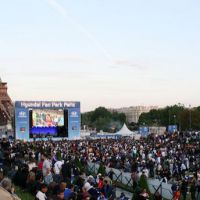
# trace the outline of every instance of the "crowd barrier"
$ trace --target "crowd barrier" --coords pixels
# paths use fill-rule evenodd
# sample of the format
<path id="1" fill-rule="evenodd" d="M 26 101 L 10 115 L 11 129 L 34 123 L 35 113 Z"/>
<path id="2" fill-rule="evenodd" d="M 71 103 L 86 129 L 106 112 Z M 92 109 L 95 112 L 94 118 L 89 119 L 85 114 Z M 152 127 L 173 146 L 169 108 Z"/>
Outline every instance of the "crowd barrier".
<path id="1" fill-rule="evenodd" d="M 153 194 L 157 191 L 161 194 L 163 198 L 171 200 L 173 198 L 171 188 L 171 184 L 164 183 L 157 179 L 148 179 L 148 185 L 151 193 Z M 131 177 L 131 173 L 125 172 L 122 170 L 117 169 L 113 168 L 106 167 L 106 173 L 109 174 L 112 170 L 113 174 L 113 180 L 121 183 L 126 186 L 132 187 L 133 186 Z M 89 171 L 90 171 L 96 174 L 98 173 L 98 170 L 100 165 L 96 163 L 88 162 L 88 167 Z"/>

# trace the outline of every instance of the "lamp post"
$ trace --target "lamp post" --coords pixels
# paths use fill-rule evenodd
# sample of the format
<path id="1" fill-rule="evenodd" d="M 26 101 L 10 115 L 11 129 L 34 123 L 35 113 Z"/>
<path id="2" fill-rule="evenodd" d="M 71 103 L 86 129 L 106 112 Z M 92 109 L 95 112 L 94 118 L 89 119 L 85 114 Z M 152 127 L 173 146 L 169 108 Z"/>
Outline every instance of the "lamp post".
<path id="1" fill-rule="evenodd" d="M 191 121 L 192 123 L 191 118 L 191 105 L 189 105 L 189 129 L 191 132 Z"/>
<path id="2" fill-rule="evenodd" d="M 174 115 L 174 125 L 176 125 L 176 115 Z"/>
<path id="3" fill-rule="evenodd" d="M 174 132 L 178 131 L 177 130 L 176 123 L 176 115 L 173 115 L 174 119 Z"/>

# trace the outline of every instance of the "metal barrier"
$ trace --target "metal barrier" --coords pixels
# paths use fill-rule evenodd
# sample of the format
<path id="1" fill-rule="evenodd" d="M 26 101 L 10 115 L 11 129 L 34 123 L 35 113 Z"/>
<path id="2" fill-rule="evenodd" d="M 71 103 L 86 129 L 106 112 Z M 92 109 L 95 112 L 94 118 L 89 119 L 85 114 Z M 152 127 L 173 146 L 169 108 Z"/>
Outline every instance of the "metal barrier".
<path id="1" fill-rule="evenodd" d="M 162 196 L 163 198 L 171 200 L 173 198 L 173 194 L 171 188 L 172 185 L 159 181 L 161 180 L 155 179 L 148 179 L 148 185 L 151 193 L 154 194 L 157 192 L 159 192 Z M 121 183 L 126 186 L 133 187 L 133 181 L 132 183 L 131 173 L 125 172 L 124 172 L 121 170 L 113 168 L 106 167 L 106 174 L 109 174 L 111 171 L 113 174 L 113 181 L 116 181 Z M 100 165 L 96 163 L 94 163 L 88 162 L 88 170 L 96 174 L 98 173 L 98 170 Z"/>

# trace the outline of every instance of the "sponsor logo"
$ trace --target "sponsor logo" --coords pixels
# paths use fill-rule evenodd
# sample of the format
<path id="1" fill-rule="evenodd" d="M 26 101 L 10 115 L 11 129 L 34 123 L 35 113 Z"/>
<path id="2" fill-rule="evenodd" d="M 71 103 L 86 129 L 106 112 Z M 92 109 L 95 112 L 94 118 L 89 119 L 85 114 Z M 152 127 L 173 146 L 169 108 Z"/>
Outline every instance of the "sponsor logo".
<path id="1" fill-rule="evenodd" d="M 26 128 L 25 127 L 21 127 L 20 130 L 20 132 L 25 132 L 26 130 Z"/>
<path id="2" fill-rule="evenodd" d="M 78 117 L 78 113 L 76 111 L 72 111 L 70 117 Z"/>
<path id="3" fill-rule="evenodd" d="M 74 130 L 74 131 L 79 129 L 76 127 L 78 126 L 72 126 L 72 130 Z"/>
<path id="4" fill-rule="evenodd" d="M 26 112 L 22 111 L 20 111 L 18 117 L 21 118 L 26 118 L 27 117 Z"/>

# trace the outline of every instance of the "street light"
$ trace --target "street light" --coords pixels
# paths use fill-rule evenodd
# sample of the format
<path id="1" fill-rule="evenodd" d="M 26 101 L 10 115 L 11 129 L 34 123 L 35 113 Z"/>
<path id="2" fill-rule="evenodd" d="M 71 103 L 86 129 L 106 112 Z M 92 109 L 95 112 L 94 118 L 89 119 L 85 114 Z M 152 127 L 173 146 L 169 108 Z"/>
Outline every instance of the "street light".
<path id="1" fill-rule="evenodd" d="M 176 125 L 176 115 L 174 115 L 174 125 Z"/>
<path id="2" fill-rule="evenodd" d="M 168 113 L 168 117 L 169 117 L 168 121 L 168 125 L 170 125 L 170 120 L 171 122 L 170 117 L 170 109 L 169 107 Z"/>
<path id="3" fill-rule="evenodd" d="M 189 129 L 191 132 L 191 105 L 189 105 Z"/>

